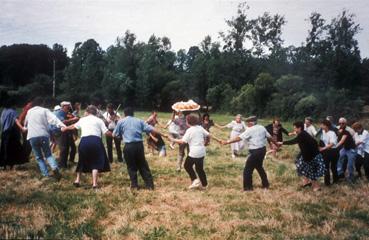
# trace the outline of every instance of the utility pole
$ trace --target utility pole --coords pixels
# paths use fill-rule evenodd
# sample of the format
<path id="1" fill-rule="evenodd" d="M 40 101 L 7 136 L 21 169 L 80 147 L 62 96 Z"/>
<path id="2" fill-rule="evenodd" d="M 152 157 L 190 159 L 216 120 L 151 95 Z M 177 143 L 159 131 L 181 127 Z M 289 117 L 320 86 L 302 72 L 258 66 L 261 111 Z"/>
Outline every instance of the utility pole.
<path id="1" fill-rule="evenodd" d="M 53 97 L 55 100 L 55 88 L 56 84 L 55 86 L 56 83 L 55 72 L 55 68 L 56 62 L 54 58 L 53 61 Z"/>

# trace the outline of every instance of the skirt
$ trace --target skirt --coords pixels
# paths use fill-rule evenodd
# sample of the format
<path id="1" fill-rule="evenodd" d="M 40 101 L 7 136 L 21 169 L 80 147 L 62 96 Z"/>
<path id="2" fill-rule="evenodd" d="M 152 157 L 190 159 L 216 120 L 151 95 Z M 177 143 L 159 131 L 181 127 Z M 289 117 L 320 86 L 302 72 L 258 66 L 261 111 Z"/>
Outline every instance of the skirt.
<path id="1" fill-rule="evenodd" d="M 28 158 L 27 158 L 25 150 L 21 142 L 21 134 L 18 128 L 14 125 L 14 126 L 5 131 L 1 133 L 0 159 L 0 166 L 2 167 L 18 165 L 28 162 Z"/>
<path id="2" fill-rule="evenodd" d="M 298 159 L 296 160 L 296 164 L 297 172 L 299 176 L 304 176 L 309 179 L 314 181 L 318 179 L 320 177 L 324 176 L 325 172 L 325 166 L 323 158 L 321 154 L 319 152 L 319 154 L 315 156 L 315 158 L 310 161 L 304 161 L 302 155 L 299 155 Z"/>
<path id="3" fill-rule="evenodd" d="M 231 146 L 232 153 L 234 153 L 238 154 L 244 149 L 245 145 L 244 141 L 242 139 L 241 141 L 234 143 L 230 144 Z M 241 133 L 242 132 L 234 131 L 232 130 L 230 135 L 230 139 L 235 139 L 233 138 L 238 137 Z"/>
<path id="4" fill-rule="evenodd" d="M 82 137 L 78 148 L 79 160 L 77 165 L 76 172 L 83 172 L 85 173 L 90 172 L 95 169 L 101 172 L 105 172 L 110 171 L 110 167 L 106 152 L 101 138 L 96 136 L 88 136 L 86 137 Z"/>

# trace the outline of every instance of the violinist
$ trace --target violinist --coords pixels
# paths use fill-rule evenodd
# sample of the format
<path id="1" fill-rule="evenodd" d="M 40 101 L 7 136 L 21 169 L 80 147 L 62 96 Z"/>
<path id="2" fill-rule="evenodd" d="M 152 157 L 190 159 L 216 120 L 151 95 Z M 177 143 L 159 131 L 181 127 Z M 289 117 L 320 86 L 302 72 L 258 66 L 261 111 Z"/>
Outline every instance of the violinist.
<path id="1" fill-rule="evenodd" d="M 117 122 L 120 120 L 120 116 L 118 112 L 114 109 L 113 103 L 109 103 L 107 106 L 106 111 L 103 115 L 105 122 L 107 127 L 110 132 L 113 132 L 116 127 Z M 113 140 L 115 141 L 114 142 L 117 153 L 118 162 L 123 162 L 121 146 L 121 139 L 117 137 L 114 137 L 106 135 L 106 138 L 108 157 L 111 164 L 113 161 Z"/>
<path id="2" fill-rule="evenodd" d="M 68 168 L 68 163 L 67 165 L 68 160 L 69 150 L 72 144 L 71 142 L 72 140 L 74 144 L 73 133 L 69 132 L 62 132 L 56 139 L 59 150 L 60 151 L 59 156 L 59 163 L 61 168 Z M 75 123 L 80 119 L 72 114 L 71 113 L 71 103 L 66 101 L 62 101 L 60 105 L 61 109 L 59 110 L 55 113 L 59 120 L 63 122 L 67 126 Z M 73 152 L 73 145 L 70 157 L 70 161 L 74 161 L 75 154 L 76 152 L 75 147 Z"/>

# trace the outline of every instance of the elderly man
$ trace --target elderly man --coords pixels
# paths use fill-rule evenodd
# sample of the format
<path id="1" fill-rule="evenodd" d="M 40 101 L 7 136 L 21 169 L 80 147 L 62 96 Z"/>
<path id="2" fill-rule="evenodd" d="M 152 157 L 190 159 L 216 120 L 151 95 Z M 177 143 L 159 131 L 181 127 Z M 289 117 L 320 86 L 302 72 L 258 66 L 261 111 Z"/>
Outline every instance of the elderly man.
<path id="1" fill-rule="evenodd" d="M 124 109 L 124 113 L 125 117 L 118 122 L 113 134 L 114 137 L 118 137 L 123 138 L 125 145 L 123 151 L 125 161 L 126 159 L 127 168 L 129 175 L 131 183 L 131 189 L 136 190 L 138 189 L 137 171 L 139 171 L 145 183 L 146 188 L 152 190 L 154 189 L 154 185 L 152 175 L 148 164 L 145 158 L 143 141 L 142 138 L 142 133 L 144 132 L 148 134 L 153 133 L 161 135 L 155 128 L 141 120 L 133 116 L 134 114 L 133 110 L 130 106 Z"/>
<path id="2" fill-rule="evenodd" d="M 69 132 L 62 132 L 56 139 L 57 144 L 59 148 L 60 153 L 59 154 L 59 163 L 61 168 L 67 168 L 68 157 L 69 153 L 69 149 L 72 144 L 71 141 L 74 143 L 72 132 L 67 131 Z M 71 108 L 71 103 L 66 101 L 62 101 L 60 105 L 61 108 L 55 112 L 55 114 L 59 120 L 63 122 L 67 126 L 72 124 L 78 121 L 78 117 L 73 116 L 69 119 L 68 114 L 70 112 Z M 75 154 L 75 150 L 71 152 L 70 157 L 70 161 L 74 163 Z"/>
<path id="3" fill-rule="evenodd" d="M 247 129 L 243 133 L 236 137 L 227 141 L 222 141 L 222 145 L 230 144 L 236 142 L 243 141 L 247 141 L 249 152 L 249 156 L 247 160 L 244 168 L 243 177 L 243 185 L 244 191 L 249 191 L 253 190 L 252 179 L 252 175 L 255 168 L 257 170 L 261 179 L 263 188 L 269 188 L 269 182 L 265 171 L 263 167 L 263 162 L 266 152 L 266 145 L 268 139 L 275 144 L 278 144 L 271 136 L 266 129 L 262 126 L 257 124 L 257 119 L 254 115 L 244 120 L 246 121 Z"/>
<path id="4" fill-rule="evenodd" d="M 336 147 L 340 150 L 339 154 L 339 158 L 337 166 L 337 170 L 340 177 L 344 177 L 344 173 L 346 172 L 345 162 L 347 158 L 348 172 L 348 176 L 347 180 L 352 183 L 354 180 L 354 168 L 356 156 L 356 150 L 355 152 L 356 147 L 355 142 L 353 138 L 355 132 L 349 127 L 347 125 L 347 121 L 344 117 L 339 119 L 339 124 L 338 143 Z M 354 132 L 352 134 L 350 130 Z"/>
<path id="5" fill-rule="evenodd" d="M 27 139 L 30 143 L 34 154 L 38 163 L 41 173 L 44 177 L 48 177 L 49 175 L 47 167 L 45 163 L 44 158 L 47 160 L 54 173 L 54 177 L 58 180 L 60 180 L 61 176 L 58 169 L 58 165 L 56 161 L 51 152 L 49 144 L 49 137 L 50 137 L 48 129 L 49 124 L 53 124 L 59 127 L 66 127 L 52 112 L 45 108 L 41 107 L 43 102 L 41 98 L 37 98 L 33 100 L 33 107 L 28 110 L 25 120 L 25 127 L 23 131 L 27 131 Z"/>

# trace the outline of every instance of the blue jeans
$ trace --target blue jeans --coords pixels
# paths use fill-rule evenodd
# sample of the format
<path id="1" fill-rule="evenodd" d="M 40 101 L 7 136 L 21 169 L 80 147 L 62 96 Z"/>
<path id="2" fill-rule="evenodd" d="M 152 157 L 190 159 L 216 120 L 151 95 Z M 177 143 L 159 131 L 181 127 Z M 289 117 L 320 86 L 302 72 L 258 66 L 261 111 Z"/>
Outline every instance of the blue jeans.
<path id="1" fill-rule="evenodd" d="M 58 169 L 58 165 L 56 160 L 53 156 L 51 152 L 49 141 L 49 137 L 42 136 L 40 137 L 36 137 L 29 139 L 30 145 L 31 143 L 32 150 L 35 155 L 37 161 L 42 175 L 45 176 L 49 176 L 47 166 L 44 160 L 45 157 L 50 166 L 52 170 L 54 170 Z"/>
<path id="2" fill-rule="evenodd" d="M 339 159 L 337 165 L 337 169 L 338 175 L 340 175 L 344 174 L 343 169 L 343 165 L 345 158 L 346 156 L 348 161 L 349 180 L 353 180 L 354 178 L 354 167 L 355 165 L 356 153 L 354 149 L 345 150 L 347 149 L 342 148 L 339 153 Z"/>

